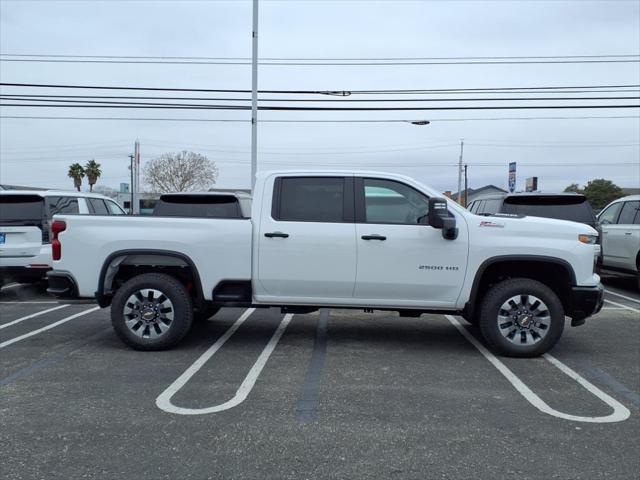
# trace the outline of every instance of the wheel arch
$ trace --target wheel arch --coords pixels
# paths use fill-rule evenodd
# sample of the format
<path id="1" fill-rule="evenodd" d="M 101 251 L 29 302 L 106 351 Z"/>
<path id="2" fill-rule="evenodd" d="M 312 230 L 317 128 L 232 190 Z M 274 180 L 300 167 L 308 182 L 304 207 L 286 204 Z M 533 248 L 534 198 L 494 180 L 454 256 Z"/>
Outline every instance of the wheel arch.
<path id="1" fill-rule="evenodd" d="M 149 267 L 138 273 L 146 273 L 150 271 L 166 272 L 170 274 L 177 269 L 186 269 L 186 273 L 192 280 L 193 286 L 192 295 L 199 302 L 203 300 L 202 286 L 199 273 L 195 264 L 189 256 L 180 252 L 157 249 L 125 249 L 111 253 L 104 261 L 100 271 L 98 282 L 98 289 L 94 294 L 100 306 L 105 307 L 109 305 L 115 291 L 113 290 L 114 282 L 123 271 L 120 267 Z M 136 275 L 129 275 L 130 278 Z"/>
<path id="2" fill-rule="evenodd" d="M 570 295 L 571 287 L 577 283 L 575 273 L 569 262 L 563 259 L 554 257 L 534 255 L 505 255 L 490 258 L 484 261 L 477 270 L 472 285 L 468 302 L 465 305 L 464 314 L 470 318 L 478 311 L 479 303 L 491 286 L 503 279 L 510 278 L 530 278 L 541 282 L 555 291 L 561 290 L 558 295 L 566 312 L 571 311 Z"/>

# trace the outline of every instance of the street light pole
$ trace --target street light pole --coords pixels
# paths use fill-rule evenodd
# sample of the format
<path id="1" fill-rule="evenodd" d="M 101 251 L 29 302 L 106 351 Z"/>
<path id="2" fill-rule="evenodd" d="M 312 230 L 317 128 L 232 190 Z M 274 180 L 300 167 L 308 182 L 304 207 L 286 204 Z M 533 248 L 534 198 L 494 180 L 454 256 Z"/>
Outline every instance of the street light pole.
<path id="1" fill-rule="evenodd" d="M 130 154 L 129 156 L 130 160 L 131 179 L 130 192 L 130 203 L 129 214 L 133 216 L 134 194 L 133 186 L 134 182 L 134 160 L 135 156 L 134 154 Z"/>
<path id="2" fill-rule="evenodd" d="M 258 73 L 258 0 L 253 0 L 253 16 L 252 39 L 252 106 L 251 110 L 252 114 L 251 123 L 251 186 L 252 194 L 255 186 L 257 167 L 257 117 Z"/>
<path id="3" fill-rule="evenodd" d="M 458 168 L 458 204 L 462 204 L 461 200 L 462 182 L 462 168 L 463 152 L 463 148 L 464 144 L 462 139 L 460 145 L 460 152 Z"/>
<path id="4" fill-rule="evenodd" d="M 464 192 L 465 190 L 464 198 L 464 202 L 463 206 L 466 208 L 468 205 L 468 183 L 467 170 L 468 166 L 466 163 L 464 166 Z"/>

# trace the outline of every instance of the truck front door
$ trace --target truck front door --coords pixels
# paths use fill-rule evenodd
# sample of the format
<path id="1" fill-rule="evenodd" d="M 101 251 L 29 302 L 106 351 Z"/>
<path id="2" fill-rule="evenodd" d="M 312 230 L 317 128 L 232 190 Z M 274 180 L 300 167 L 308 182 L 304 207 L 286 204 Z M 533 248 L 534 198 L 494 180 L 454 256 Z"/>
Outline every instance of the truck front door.
<path id="1" fill-rule="evenodd" d="M 440 230 L 427 225 L 428 197 L 414 188 L 399 181 L 376 178 L 355 178 L 356 216 L 357 272 L 354 297 L 359 300 L 370 299 L 372 304 L 414 307 L 424 306 L 437 307 L 449 307 L 455 304 L 464 281 L 468 251 L 468 233 L 466 224 L 461 217 L 457 217 L 458 239 L 448 240 L 443 238 Z"/>

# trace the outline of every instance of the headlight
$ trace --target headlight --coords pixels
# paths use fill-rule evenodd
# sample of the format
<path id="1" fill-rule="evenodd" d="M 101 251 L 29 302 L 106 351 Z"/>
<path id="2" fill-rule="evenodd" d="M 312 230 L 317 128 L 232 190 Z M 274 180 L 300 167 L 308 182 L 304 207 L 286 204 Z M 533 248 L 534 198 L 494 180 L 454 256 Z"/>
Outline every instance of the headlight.
<path id="1" fill-rule="evenodd" d="M 595 244 L 597 243 L 598 235 L 584 234 L 580 234 L 579 236 L 578 234 L 578 239 L 581 243 L 590 244 Z"/>

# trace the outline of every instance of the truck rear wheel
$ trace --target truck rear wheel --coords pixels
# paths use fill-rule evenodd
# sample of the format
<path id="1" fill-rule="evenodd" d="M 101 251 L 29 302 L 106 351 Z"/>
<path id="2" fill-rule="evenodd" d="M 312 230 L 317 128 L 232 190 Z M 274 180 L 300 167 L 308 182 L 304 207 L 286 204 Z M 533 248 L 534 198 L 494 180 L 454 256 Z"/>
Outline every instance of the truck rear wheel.
<path id="1" fill-rule="evenodd" d="M 562 334 L 564 327 L 564 309 L 558 297 L 549 287 L 535 280 L 523 278 L 504 280 L 490 289 L 483 299 L 480 312 L 479 324 L 481 332 L 489 346 L 503 355 L 515 357 L 536 357 L 546 352 L 556 344 Z"/>
<path id="2" fill-rule="evenodd" d="M 180 282 L 170 275 L 154 273 L 147 273 L 132 278 L 122 285 L 114 296 L 111 307 L 111 318 L 113 327 L 120 338 L 124 343 L 135 349 L 142 350 L 164 350 L 175 346 L 185 335 L 191 326 L 193 315 L 192 301 L 186 288 Z"/>

